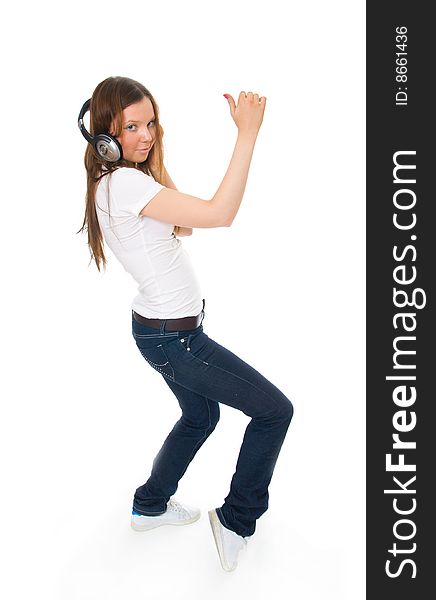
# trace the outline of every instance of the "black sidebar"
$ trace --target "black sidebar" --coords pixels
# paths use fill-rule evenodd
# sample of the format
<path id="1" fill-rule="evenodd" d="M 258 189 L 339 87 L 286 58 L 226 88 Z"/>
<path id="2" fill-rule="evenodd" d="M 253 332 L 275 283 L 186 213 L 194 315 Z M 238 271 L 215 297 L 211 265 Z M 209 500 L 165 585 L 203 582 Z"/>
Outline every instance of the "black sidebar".
<path id="1" fill-rule="evenodd" d="M 436 328 L 435 324 L 436 234 L 436 204 L 435 101 L 436 23 L 430 15 L 431 2 L 373 1 L 367 3 L 367 599 L 423 600 L 436 597 L 435 501 L 436 479 L 436 424 L 434 407 L 436 402 Z"/>

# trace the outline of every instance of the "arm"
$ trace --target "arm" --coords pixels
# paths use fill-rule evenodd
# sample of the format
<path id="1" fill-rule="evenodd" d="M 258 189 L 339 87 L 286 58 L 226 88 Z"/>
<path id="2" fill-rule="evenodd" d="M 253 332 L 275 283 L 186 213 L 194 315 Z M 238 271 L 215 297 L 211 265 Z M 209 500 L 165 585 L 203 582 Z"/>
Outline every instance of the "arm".
<path id="1" fill-rule="evenodd" d="M 176 225 L 175 228 L 174 233 L 180 237 L 188 236 L 192 235 L 192 228 L 186 227 L 181 227 Z M 164 183 L 165 187 L 172 189 L 177 190 L 176 185 L 175 185 L 166 169 L 164 165 Z"/>
<path id="2" fill-rule="evenodd" d="M 149 201 L 140 214 L 168 223 L 176 223 L 182 227 L 221 227 L 230 226 L 238 211 L 244 193 L 253 152 L 259 128 L 262 122 L 266 99 L 255 94 L 240 92 L 237 108 L 232 97 L 228 97 L 232 117 L 238 128 L 238 134 L 234 150 L 226 173 L 217 191 L 211 200 L 204 200 L 187 194 L 183 194 L 174 189 L 165 188 L 161 190 Z"/>

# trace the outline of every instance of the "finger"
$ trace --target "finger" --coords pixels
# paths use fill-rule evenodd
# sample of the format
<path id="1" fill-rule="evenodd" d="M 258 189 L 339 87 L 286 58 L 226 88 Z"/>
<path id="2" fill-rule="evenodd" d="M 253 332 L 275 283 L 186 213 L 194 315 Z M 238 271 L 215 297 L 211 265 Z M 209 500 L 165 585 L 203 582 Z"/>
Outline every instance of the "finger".
<path id="1" fill-rule="evenodd" d="M 230 109 L 232 116 L 234 115 L 235 107 L 235 102 L 233 98 L 230 94 L 224 94 L 229 104 Z"/>

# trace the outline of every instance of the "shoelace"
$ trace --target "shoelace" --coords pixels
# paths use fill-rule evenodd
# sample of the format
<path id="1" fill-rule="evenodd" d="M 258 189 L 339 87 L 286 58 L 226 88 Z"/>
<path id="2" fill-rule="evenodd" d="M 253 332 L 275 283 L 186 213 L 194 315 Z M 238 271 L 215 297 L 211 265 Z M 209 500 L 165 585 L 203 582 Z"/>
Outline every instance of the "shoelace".
<path id="1" fill-rule="evenodd" d="M 177 502 L 171 499 L 170 499 L 167 504 L 167 508 L 170 508 L 175 512 L 182 514 L 187 514 L 187 511 Z"/>

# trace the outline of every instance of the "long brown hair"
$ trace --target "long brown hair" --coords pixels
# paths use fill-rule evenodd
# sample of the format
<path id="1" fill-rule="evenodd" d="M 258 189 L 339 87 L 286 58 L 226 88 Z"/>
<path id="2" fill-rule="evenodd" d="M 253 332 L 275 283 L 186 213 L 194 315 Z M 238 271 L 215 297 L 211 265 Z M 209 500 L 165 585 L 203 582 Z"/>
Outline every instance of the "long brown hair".
<path id="1" fill-rule="evenodd" d="M 88 245 L 91 257 L 90 263 L 94 260 L 99 271 L 102 264 L 105 270 L 107 261 L 104 252 L 104 241 L 97 217 L 95 202 L 95 194 L 97 185 L 101 178 L 109 175 L 120 167 L 135 167 L 148 175 L 152 175 L 156 181 L 164 185 L 163 142 L 162 144 L 163 130 L 159 122 L 159 111 L 158 106 L 149 90 L 140 83 L 127 77 L 108 77 L 98 84 L 92 95 L 90 107 L 90 131 L 91 135 L 110 132 L 112 136 L 117 137 L 122 133 L 122 111 L 130 105 L 140 101 L 145 97 L 149 98 L 153 106 L 155 117 L 156 138 L 148 157 L 143 163 L 134 163 L 123 159 L 115 163 L 106 161 L 97 155 L 90 144 L 87 145 L 84 161 L 87 174 L 87 189 L 85 205 L 85 212 L 83 224 L 77 233 L 88 231 Z"/>

